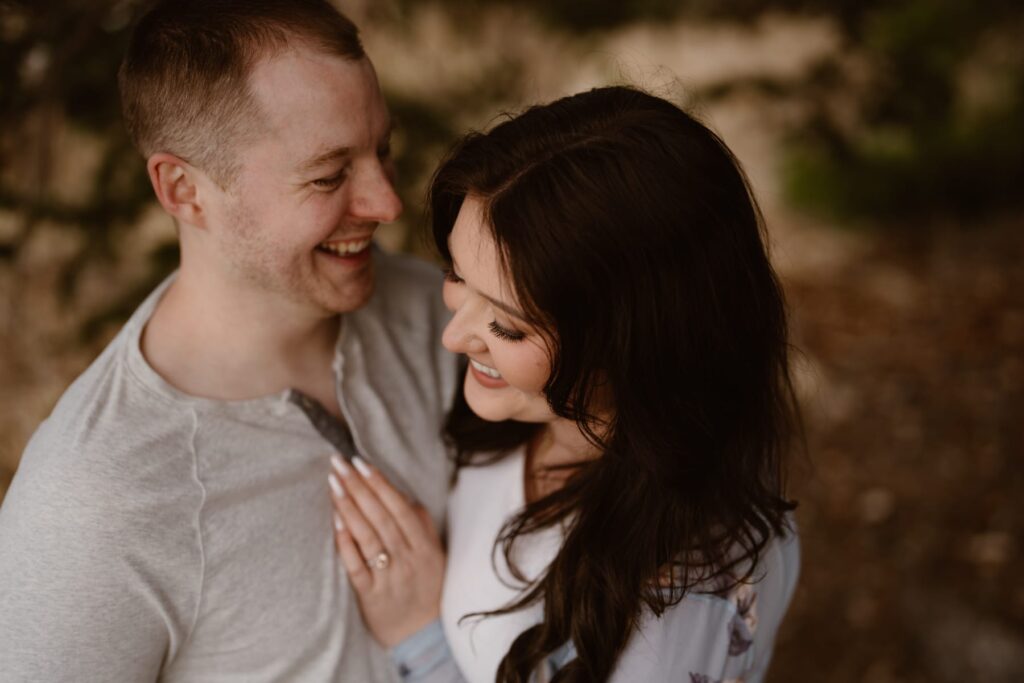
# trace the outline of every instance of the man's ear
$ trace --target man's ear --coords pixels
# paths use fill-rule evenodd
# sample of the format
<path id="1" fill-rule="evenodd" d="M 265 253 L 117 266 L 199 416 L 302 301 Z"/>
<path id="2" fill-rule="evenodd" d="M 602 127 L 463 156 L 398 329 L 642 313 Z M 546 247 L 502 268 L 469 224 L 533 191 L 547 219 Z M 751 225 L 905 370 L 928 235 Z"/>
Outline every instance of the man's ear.
<path id="1" fill-rule="evenodd" d="M 180 221 L 201 228 L 206 228 L 206 216 L 199 198 L 197 184 L 199 171 L 180 158 L 170 153 L 160 152 L 149 157 L 147 161 L 147 171 L 157 199 L 166 212 Z"/>

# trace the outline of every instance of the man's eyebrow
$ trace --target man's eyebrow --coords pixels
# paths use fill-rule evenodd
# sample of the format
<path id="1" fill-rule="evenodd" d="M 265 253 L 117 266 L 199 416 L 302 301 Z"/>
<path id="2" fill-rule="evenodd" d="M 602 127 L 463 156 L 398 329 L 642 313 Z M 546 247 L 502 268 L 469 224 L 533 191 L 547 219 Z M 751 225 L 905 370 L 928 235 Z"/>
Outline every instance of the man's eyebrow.
<path id="1" fill-rule="evenodd" d="M 308 173 L 329 163 L 352 156 L 352 147 L 336 147 L 314 157 L 301 163 L 298 169 L 301 173 Z"/>
<path id="2" fill-rule="evenodd" d="M 298 168 L 300 173 L 308 173 L 326 164 L 347 158 L 353 154 L 353 148 L 348 146 L 340 146 L 331 149 L 301 163 Z M 389 118 L 388 123 L 384 133 L 381 137 L 382 141 L 387 141 L 395 130 L 396 124 L 394 118 Z"/>
<path id="3" fill-rule="evenodd" d="M 471 287 L 472 290 L 487 300 L 495 306 L 508 314 L 525 321 L 527 320 L 526 316 L 521 312 L 514 308 L 490 296 Z M 459 270 L 455 261 L 454 256 L 452 256 L 451 260 L 452 270 Z"/>

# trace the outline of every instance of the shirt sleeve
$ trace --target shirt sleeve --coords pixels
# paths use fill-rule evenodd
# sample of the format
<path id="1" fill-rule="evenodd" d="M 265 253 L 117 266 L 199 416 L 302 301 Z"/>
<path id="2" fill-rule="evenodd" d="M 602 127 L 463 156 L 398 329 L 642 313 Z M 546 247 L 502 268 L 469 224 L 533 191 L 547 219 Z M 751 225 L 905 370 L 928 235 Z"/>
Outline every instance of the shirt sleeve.
<path id="1" fill-rule="evenodd" d="M 90 473 L 87 468 L 65 467 L 61 459 L 25 457 L 0 511 L 0 679 L 15 681 L 80 682 L 157 680 L 162 665 L 185 639 L 193 620 L 198 597 L 189 590 L 199 571 L 195 538 L 187 521 L 178 527 L 175 505 L 163 506 L 130 489 L 130 482 L 117 480 L 117 472 Z"/>
<path id="2" fill-rule="evenodd" d="M 685 680 L 697 683 L 724 683 L 739 678 L 750 669 L 751 660 L 742 644 L 731 646 L 735 612 L 725 600 L 711 596 L 690 596 L 668 610 L 659 618 L 649 613 L 642 618 L 640 626 L 621 656 L 611 679 L 614 683 L 643 680 Z M 747 634 L 737 634 L 744 639 Z"/>
<path id="3" fill-rule="evenodd" d="M 465 679 L 455 662 L 447 642 L 440 620 L 436 620 L 403 641 L 391 650 L 390 655 L 404 683 L 465 683 Z"/>
<path id="4" fill-rule="evenodd" d="M 740 583 L 725 595 L 692 593 L 658 617 L 645 611 L 638 629 L 631 638 L 611 678 L 612 683 L 639 681 L 684 680 L 698 683 L 761 683 L 770 662 L 776 634 L 793 594 L 799 567 L 799 544 L 795 532 L 774 542 L 764 559 L 764 565 L 751 582 Z"/>

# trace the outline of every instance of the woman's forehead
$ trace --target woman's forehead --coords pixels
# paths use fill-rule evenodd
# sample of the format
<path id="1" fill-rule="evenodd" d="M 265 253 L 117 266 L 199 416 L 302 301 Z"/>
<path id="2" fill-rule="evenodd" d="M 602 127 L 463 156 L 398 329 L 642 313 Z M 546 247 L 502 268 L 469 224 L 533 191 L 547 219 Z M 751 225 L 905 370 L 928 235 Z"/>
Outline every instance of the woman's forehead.
<path id="1" fill-rule="evenodd" d="M 501 302 L 504 308 L 516 310 L 514 289 L 485 216 L 484 201 L 478 197 L 467 194 L 448 239 L 449 253 L 459 276 L 476 291 L 495 302 Z"/>
<path id="2" fill-rule="evenodd" d="M 485 220 L 484 202 L 473 195 L 466 195 L 448 239 L 449 250 L 453 258 L 462 268 L 474 272 L 492 272 L 500 266 L 497 248 L 490 230 Z"/>

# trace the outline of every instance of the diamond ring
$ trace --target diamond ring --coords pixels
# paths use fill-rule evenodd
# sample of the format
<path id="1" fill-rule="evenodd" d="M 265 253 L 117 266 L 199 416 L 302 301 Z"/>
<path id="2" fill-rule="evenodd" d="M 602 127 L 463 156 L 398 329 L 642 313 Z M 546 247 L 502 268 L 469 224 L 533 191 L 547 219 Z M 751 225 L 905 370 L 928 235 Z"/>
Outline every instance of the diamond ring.
<path id="1" fill-rule="evenodd" d="M 372 568 L 380 570 L 386 569 L 390 563 L 390 557 L 388 553 L 384 551 L 380 551 L 372 560 L 367 561 L 367 565 Z"/>

